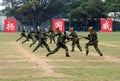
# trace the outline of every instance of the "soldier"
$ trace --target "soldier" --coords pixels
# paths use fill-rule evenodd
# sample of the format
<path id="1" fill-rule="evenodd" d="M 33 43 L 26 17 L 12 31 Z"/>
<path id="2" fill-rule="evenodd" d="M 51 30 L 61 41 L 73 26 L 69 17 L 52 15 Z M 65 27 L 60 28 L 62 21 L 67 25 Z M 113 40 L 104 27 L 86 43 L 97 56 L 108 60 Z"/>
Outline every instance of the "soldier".
<path id="1" fill-rule="evenodd" d="M 30 31 L 29 31 L 25 41 L 22 42 L 22 44 L 28 41 L 29 41 L 30 38 L 34 43 L 34 41 L 33 37 L 32 37 L 34 32 L 32 28 L 31 29 Z"/>
<path id="2" fill-rule="evenodd" d="M 66 57 L 70 57 L 69 53 L 68 52 L 68 48 L 65 43 L 65 41 L 67 38 L 66 32 L 64 32 L 64 34 L 60 36 L 58 42 L 57 40 L 56 48 L 51 52 L 46 55 L 47 57 L 52 54 L 54 54 L 61 48 L 65 49 L 66 53 Z"/>
<path id="3" fill-rule="evenodd" d="M 39 42 L 35 49 L 32 51 L 34 52 L 42 45 L 44 45 L 46 48 L 48 52 L 52 52 L 51 51 L 47 43 L 46 44 L 47 38 L 47 36 L 45 31 L 40 34 L 39 35 L 39 41 L 37 42 Z"/>
<path id="4" fill-rule="evenodd" d="M 74 52 L 74 51 L 75 43 L 81 52 L 82 52 L 82 49 L 80 45 L 78 36 L 76 32 L 75 32 L 73 27 L 71 28 L 70 29 L 71 34 L 68 36 L 71 36 L 72 44 L 72 50 L 70 51 Z"/>
<path id="5" fill-rule="evenodd" d="M 24 26 L 23 29 L 20 35 L 22 36 L 15 41 L 18 41 L 24 37 L 26 38 L 27 36 L 26 35 L 26 31 Z"/>
<path id="6" fill-rule="evenodd" d="M 62 35 L 62 33 L 60 29 L 59 28 L 58 26 L 56 29 L 56 34 L 55 32 L 54 36 L 58 36 L 57 39 L 58 42 L 59 40 Z"/>
<path id="7" fill-rule="evenodd" d="M 89 32 L 88 37 L 84 37 L 90 41 L 86 44 L 85 49 L 86 47 L 86 56 L 87 56 L 89 52 L 89 48 L 87 47 L 91 46 L 95 46 L 94 47 L 96 50 L 100 55 L 100 56 L 104 56 L 103 55 L 99 49 L 98 46 L 98 41 L 97 34 L 98 33 L 94 32 L 94 28 L 93 27 L 89 27 L 89 30 L 90 34 Z"/>
<path id="8" fill-rule="evenodd" d="M 36 30 L 34 32 L 34 37 L 35 39 L 33 43 L 29 45 L 31 46 L 29 47 L 32 47 L 38 40 L 39 42 L 39 36 L 42 32 L 42 31 L 39 26 L 38 26 Z"/>
<path id="9" fill-rule="evenodd" d="M 54 44 L 55 44 L 55 39 L 54 32 L 50 25 L 48 27 L 48 31 L 50 39 L 50 43 L 51 45 L 53 40 Z"/>

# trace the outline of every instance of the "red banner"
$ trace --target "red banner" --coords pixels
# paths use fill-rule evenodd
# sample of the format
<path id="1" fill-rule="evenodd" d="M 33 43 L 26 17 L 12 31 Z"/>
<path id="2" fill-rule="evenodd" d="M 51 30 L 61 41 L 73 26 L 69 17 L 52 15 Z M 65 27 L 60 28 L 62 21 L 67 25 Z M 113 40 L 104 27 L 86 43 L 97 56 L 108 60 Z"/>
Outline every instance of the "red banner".
<path id="1" fill-rule="evenodd" d="M 16 19 L 8 19 L 4 20 L 4 32 L 16 32 L 17 28 L 16 25 L 17 27 Z"/>
<path id="2" fill-rule="evenodd" d="M 101 32 L 112 32 L 113 30 L 113 28 L 112 19 L 108 18 L 110 19 L 106 19 L 102 18 L 101 21 Z"/>
<path id="3" fill-rule="evenodd" d="M 53 28 L 54 32 L 56 32 L 56 28 L 58 28 L 59 26 L 59 28 L 62 32 L 66 31 L 64 29 L 64 20 L 60 19 L 54 19 L 53 22 Z"/>

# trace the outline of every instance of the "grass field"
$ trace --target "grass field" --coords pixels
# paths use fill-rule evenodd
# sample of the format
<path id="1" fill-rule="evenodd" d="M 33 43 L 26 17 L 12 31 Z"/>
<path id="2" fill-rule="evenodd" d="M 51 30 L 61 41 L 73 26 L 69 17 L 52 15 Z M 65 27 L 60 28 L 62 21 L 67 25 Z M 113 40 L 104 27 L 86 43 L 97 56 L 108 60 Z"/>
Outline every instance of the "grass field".
<path id="1" fill-rule="evenodd" d="M 21 42 L 21 41 L 25 40 L 23 39 L 18 42 L 15 41 L 19 36 L 20 33 L 5 33 L 1 32 L 0 35 L 0 81 L 120 81 L 120 32 L 108 33 L 98 33 L 99 41 L 99 47 L 105 56 L 101 57 L 98 55 L 93 47 L 90 47 L 90 52 L 89 56 L 86 57 L 85 54 L 85 43 L 89 42 L 88 41 L 84 39 L 83 39 L 80 41 L 82 48 L 84 51 L 83 52 L 79 52 L 79 51 L 76 47 L 75 52 L 70 52 L 71 48 L 71 43 L 68 43 L 69 51 L 71 56 L 70 58 L 66 58 L 65 55 L 65 53 L 63 49 L 61 49 L 55 54 L 48 57 L 46 57 L 47 52 L 45 48 L 40 48 L 34 53 L 32 53 L 32 51 L 36 45 L 35 45 L 31 48 L 29 48 L 30 42 L 28 42 L 22 45 Z M 55 46 L 54 44 L 49 44 L 49 45 L 52 50 L 56 47 Z M 78 34 L 85 36 L 87 35 L 87 33 L 81 32 Z"/>

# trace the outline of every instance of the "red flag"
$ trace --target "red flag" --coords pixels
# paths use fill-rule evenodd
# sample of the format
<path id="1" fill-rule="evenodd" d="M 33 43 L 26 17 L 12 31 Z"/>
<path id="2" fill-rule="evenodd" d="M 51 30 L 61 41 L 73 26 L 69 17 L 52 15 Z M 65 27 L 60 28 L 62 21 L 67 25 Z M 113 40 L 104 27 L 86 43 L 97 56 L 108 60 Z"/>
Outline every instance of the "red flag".
<path id="1" fill-rule="evenodd" d="M 17 26 L 16 19 L 7 19 L 5 20 L 4 21 L 4 32 L 16 32 L 17 29 L 16 24 Z"/>
<path id="2" fill-rule="evenodd" d="M 64 29 L 64 20 L 60 19 L 54 19 L 53 22 L 53 28 L 54 32 L 56 32 L 56 28 L 58 28 L 59 26 L 59 28 L 62 32 L 66 31 Z"/>
<path id="3" fill-rule="evenodd" d="M 108 18 L 110 19 L 106 19 L 102 18 L 101 21 L 101 31 L 104 32 L 112 32 L 113 30 L 112 19 Z"/>

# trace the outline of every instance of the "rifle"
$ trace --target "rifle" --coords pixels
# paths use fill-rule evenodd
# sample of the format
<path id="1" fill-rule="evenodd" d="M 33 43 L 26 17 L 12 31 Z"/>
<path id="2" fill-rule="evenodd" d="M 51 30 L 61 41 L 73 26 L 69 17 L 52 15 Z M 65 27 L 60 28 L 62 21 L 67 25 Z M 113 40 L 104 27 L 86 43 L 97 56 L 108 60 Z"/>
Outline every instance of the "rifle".
<path id="1" fill-rule="evenodd" d="M 84 36 L 79 35 L 79 37 L 83 38 L 87 38 Z"/>
<path id="2" fill-rule="evenodd" d="M 69 39 L 65 42 L 67 43 L 72 41 L 74 39 L 72 38 L 67 38 Z M 79 37 L 81 38 L 77 38 L 79 39 L 83 39 L 83 37 Z"/>
<path id="3" fill-rule="evenodd" d="M 89 38 L 84 36 L 80 36 L 80 34 L 79 37 L 81 37 L 82 40 L 83 38 L 89 40 Z"/>

